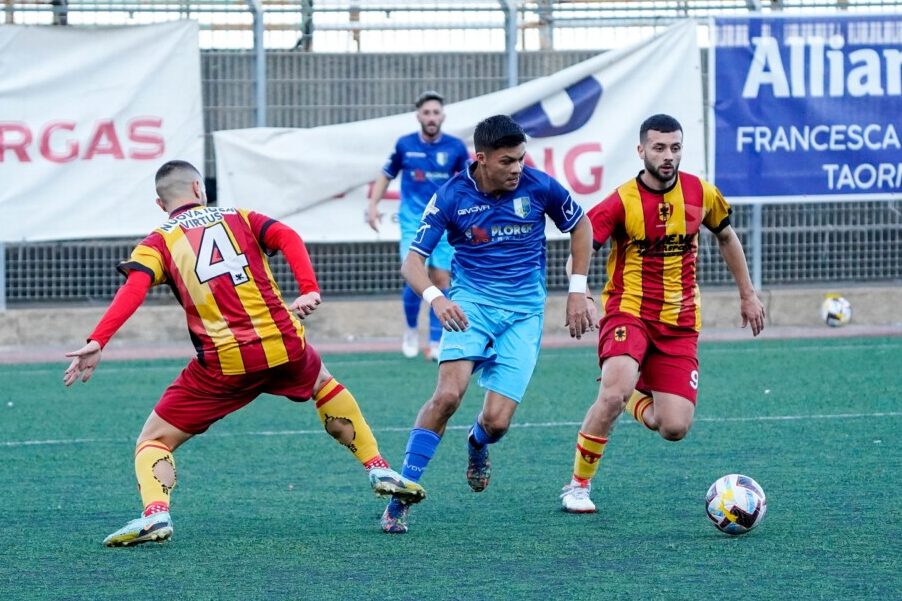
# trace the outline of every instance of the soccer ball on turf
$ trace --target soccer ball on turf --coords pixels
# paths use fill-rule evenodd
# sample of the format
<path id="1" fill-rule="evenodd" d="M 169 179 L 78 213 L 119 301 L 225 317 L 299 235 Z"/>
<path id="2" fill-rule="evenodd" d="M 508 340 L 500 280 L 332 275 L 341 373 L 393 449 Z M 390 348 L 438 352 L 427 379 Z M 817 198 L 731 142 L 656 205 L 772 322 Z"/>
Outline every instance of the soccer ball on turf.
<path id="1" fill-rule="evenodd" d="M 839 327 L 849 323 L 852 317 L 852 309 L 848 300 L 841 296 L 836 294 L 828 294 L 821 305 L 821 318 L 829 327 Z"/>
<path id="2" fill-rule="evenodd" d="M 720 478 L 711 485 L 705 497 L 707 516 L 719 530 L 731 535 L 737 535 L 745 533 L 757 526 L 765 516 L 767 508 L 765 495 L 762 488 L 752 478 L 738 474 L 729 474 Z"/>

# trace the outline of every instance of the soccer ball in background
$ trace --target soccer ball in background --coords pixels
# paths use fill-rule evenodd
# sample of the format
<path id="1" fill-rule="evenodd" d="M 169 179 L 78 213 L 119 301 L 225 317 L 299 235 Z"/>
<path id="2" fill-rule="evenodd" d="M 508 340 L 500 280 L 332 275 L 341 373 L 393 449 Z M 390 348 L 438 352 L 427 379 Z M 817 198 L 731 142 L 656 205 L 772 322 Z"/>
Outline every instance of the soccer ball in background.
<path id="1" fill-rule="evenodd" d="M 828 294 L 821 305 L 821 318 L 829 327 L 839 327 L 848 324 L 852 317 L 852 309 L 848 300 L 837 294 Z"/>
<path id="2" fill-rule="evenodd" d="M 729 474 L 720 478 L 711 485 L 705 497 L 707 516 L 719 530 L 731 535 L 737 535 L 745 533 L 757 526 L 765 516 L 767 508 L 765 495 L 762 488 L 752 478 L 738 474 Z"/>

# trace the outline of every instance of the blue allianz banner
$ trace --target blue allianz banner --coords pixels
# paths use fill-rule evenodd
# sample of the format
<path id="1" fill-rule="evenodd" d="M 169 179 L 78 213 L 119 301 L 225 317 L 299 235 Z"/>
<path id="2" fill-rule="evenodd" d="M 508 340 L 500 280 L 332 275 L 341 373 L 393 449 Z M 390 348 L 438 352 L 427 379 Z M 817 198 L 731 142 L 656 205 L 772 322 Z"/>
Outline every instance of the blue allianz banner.
<path id="1" fill-rule="evenodd" d="M 717 18 L 713 20 L 709 78 L 711 85 L 713 141 L 709 146 L 714 182 L 731 201 L 788 200 L 885 199 L 902 197 L 902 14 L 888 15 Z"/>

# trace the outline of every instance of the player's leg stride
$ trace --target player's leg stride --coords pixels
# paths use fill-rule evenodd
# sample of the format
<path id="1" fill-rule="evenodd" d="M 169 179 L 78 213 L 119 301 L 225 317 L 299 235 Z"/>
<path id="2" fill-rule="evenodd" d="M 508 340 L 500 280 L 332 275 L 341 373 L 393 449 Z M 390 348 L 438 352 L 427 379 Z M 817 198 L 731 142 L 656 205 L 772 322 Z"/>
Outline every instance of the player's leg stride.
<path id="1" fill-rule="evenodd" d="M 385 468 L 374 468 L 369 471 L 369 480 L 375 494 L 381 496 L 391 496 L 407 505 L 418 503 L 426 498 L 426 491 L 421 485 L 405 478 L 393 470 Z"/>
<path id="2" fill-rule="evenodd" d="M 391 534 L 402 534 L 408 532 L 408 516 L 410 508 L 409 504 L 404 502 L 397 497 L 393 497 L 387 505 L 381 518 L 380 523 L 383 532 Z"/>
<path id="3" fill-rule="evenodd" d="M 152 541 L 162 542 L 172 537 L 173 529 L 172 521 L 169 512 L 157 512 L 131 521 L 122 528 L 109 535 L 104 539 L 103 544 L 109 547 L 116 547 L 134 545 Z"/>
<path id="4" fill-rule="evenodd" d="M 596 511 L 596 505 L 590 500 L 591 480 L 597 472 L 607 442 L 606 438 L 587 434 L 581 431 L 578 434 L 575 453 L 573 475 L 570 483 L 563 487 L 560 497 L 563 511 L 571 513 L 592 513 Z"/>
<path id="5" fill-rule="evenodd" d="M 468 466 L 466 474 L 468 484 L 474 492 L 481 492 L 486 489 L 489 484 L 492 472 L 491 462 L 489 458 L 489 448 L 487 444 L 480 447 L 474 446 L 472 442 L 468 440 Z"/>

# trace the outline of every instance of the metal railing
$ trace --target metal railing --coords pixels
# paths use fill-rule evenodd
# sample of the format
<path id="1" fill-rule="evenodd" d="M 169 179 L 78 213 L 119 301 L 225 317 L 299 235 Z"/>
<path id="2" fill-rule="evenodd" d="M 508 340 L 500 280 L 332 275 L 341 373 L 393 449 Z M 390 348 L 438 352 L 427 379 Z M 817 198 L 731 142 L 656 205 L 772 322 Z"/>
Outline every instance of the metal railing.
<path id="1" fill-rule="evenodd" d="M 684 18 L 746 13 L 751 10 L 798 12 L 805 9 L 902 12 L 902 2 L 854 0 L 765 2 L 754 0 L 592 2 L 518 1 L 349 1 L 309 0 L 162 2 L 68 0 L 21 2 L 4 0 L 6 23 L 87 25 L 148 23 L 191 17 L 200 22 L 205 132 L 255 126 L 310 127 L 384 116 L 409 111 L 411 98 L 424 88 L 440 88 L 451 102 L 500 90 L 513 83 L 547 75 Z M 732 220 L 756 266 L 756 277 L 763 286 L 834 281 L 902 281 L 902 201 L 878 202 L 847 201 L 834 203 L 776 204 L 761 207 L 758 228 L 753 206 L 737 206 Z M 104 300 L 110 298 L 121 281 L 113 266 L 128 254 L 135 240 L 8 243 L 0 267 L 0 306 L 44 302 Z M 326 294 L 382 294 L 400 288 L 396 243 L 310 244 L 310 250 Z M 710 236 L 702 236 L 699 278 L 704 284 L 726 284 L 733 281 L 717 255 L 717 245 Z M 566 255 L 566 240 L 549 243 L 549 287 L 564 287 L 561 265 Z M 286 292 L 294 289 L 293 279 L 278 258 L 273 267 Z M 213 146 L 208 136 L 205 173 L 215 177 Z M 505 6 L 516 9 L 516 36 L 505 18 Z M 371 52 L 389 39 L 402 45 L 390 51 Z M 253 8 L 259 9 L 255 43 Z M 152 296 L 166 299 L 169 293 L 160 289 Z M 421 44 L 408 35 L 422 35 Z M 329 36 L 344 36 L 339 44 Z"/>

